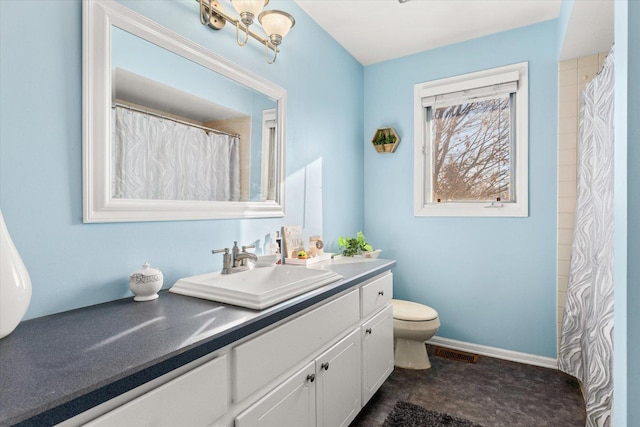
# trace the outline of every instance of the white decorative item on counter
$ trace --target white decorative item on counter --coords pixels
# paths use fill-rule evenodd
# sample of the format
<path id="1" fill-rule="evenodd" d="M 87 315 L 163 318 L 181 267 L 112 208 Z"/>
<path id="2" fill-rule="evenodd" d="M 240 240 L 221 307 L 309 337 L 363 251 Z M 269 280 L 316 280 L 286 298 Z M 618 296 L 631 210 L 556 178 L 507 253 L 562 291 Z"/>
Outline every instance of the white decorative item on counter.
<path id="1" fill-rule="evenodd" d="M 274 253 L 274 254 L 265 255 L 259 256 L 257 262 L 255 263 L 255 267 L 267 267 L 272 266 L 276 264 L 279 258 L 279 254 Z"/>
<path id="2" fill-rule="evenodd" d="M 135 294 L 134 301 L 149 301 L 158 298 L 157 292 L 162 288 L 163 282 L 163 274 L 159 269 L 152 267 L 146 262 L 142 267 L 143 268 L 131 274 L 129 284 L 130 289 Z"/>
<path id="3" fill-rule="evenodd" d="M 374 259 L 378 258 L 381 252 L 381 249 L 376 249 L 378 250 L 369 251 L 365 251 L 360 254 L 357 254 L 353 256 L 355 257 L 361 257 Z"/>
<path id="4" fill-rule="evenodd" d="M 282 226 L 282 250 L 286 258 L 296 258 L 298 253 L 298 252 L 306 250 L 305 249 L 303 238 L 302 226 L 298 225 L 292 226 Z"/>
<path id="5" fill-rule="evenodd" d="M 265 244 L 266 250 L 264 255 L 270 255 L 279 254 L 280 252 L 280 247 L 278 239 L 279 239 L 279 233 L 277 232 L 273 232 L 275 233 L 270 233 L 270 242 Z"/>
<path id="6" fill-rule="evenodd" d="M 15 329 L 25 314 L 30 302 L 32 291 L 32 284 L 27 270 L 9 234 L 1 210 L 0 213 L 0 338 L 7 336 Z"/>
<path id="7" fill-rule="evenodd" d="M 309 249 L 308 253 L 312 256 L 319 256 L 324 254 L 324 244 L 320 236 L 311 236 L 310 239 Z"/>
<path id="8" fill-rule="evenodd" d="M 321 255 L 302 259 L 298 258 L 285 258 L 285 264 L 306 266 L 314 264 L 320 262 L 330 260 L 334 254 L 332 253 L 324 253 Z"/>

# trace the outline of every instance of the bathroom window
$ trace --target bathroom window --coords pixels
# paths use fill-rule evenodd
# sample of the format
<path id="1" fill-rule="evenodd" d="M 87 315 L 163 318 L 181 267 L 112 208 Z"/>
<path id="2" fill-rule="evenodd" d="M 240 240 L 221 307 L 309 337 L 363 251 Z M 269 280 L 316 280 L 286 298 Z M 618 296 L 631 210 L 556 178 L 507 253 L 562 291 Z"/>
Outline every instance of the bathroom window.
<path id="1" fill-rule="evenodd" d="M 528 69 L 527 62 L 513 65 L 419 84 L 414 86 L 415 118 L 414 141 L 415 183 L 415 216 L 491 216 L 520 217 L 528 215 L 527 181 L 528 127 Z"/>
<path id="2" fill-rule="evenodd" d="M 276 132 L 277 114 L 275 109 L 263 110 L 262 121 L 262 131 L 261 186 L 261 201 L 270 200 L 279 200 L 276 198 L 278 170 L 276 166 L 279 155 Z"/>

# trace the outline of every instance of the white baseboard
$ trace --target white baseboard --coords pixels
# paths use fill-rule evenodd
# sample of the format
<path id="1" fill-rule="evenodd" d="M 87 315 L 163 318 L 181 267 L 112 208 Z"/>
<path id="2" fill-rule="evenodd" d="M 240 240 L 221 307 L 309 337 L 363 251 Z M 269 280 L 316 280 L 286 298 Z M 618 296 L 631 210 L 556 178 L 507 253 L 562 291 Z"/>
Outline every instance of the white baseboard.
<path id="1" fill-rule="evenodd" d="M 553 369 L 557 369 L 557 359 L 519 352 L 481 345 L 480 345 L 441 337 L 435 336 L 426 343 L 448 348 L 496 358 L 521 363 Z"/>

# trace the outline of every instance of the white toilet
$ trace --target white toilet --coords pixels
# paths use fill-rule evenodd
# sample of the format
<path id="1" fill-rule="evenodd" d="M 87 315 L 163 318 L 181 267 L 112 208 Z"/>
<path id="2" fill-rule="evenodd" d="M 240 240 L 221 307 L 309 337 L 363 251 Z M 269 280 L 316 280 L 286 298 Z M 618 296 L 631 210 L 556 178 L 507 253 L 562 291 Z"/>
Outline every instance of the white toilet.
<path id="1" fill-rule="evenodd" d="M 427 369 L 431 367 L 424 342 L 435 335 L 440 325 L 440 322 L 437 311 L 428 306 L 413 302 L 392 299 L 393 311 L 394 339 L 394 365 L 401 368 L 416 369 Z"/>

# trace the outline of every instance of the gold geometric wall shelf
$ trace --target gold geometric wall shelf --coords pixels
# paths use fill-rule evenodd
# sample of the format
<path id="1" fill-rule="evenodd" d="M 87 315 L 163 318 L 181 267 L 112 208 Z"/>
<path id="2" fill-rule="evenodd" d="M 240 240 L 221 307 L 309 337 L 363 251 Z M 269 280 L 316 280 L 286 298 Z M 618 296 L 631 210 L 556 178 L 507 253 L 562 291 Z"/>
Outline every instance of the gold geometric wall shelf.
<path id="1" fill-rule="evenodd" d="M 375 150 L 379 153 L 394 153 L 397 147 L 400 142 L 400 138 L 397 133 L 393 127 L 386 127 L 382 128 L 378 128 L 374 134 L 371 142 Z"/>

